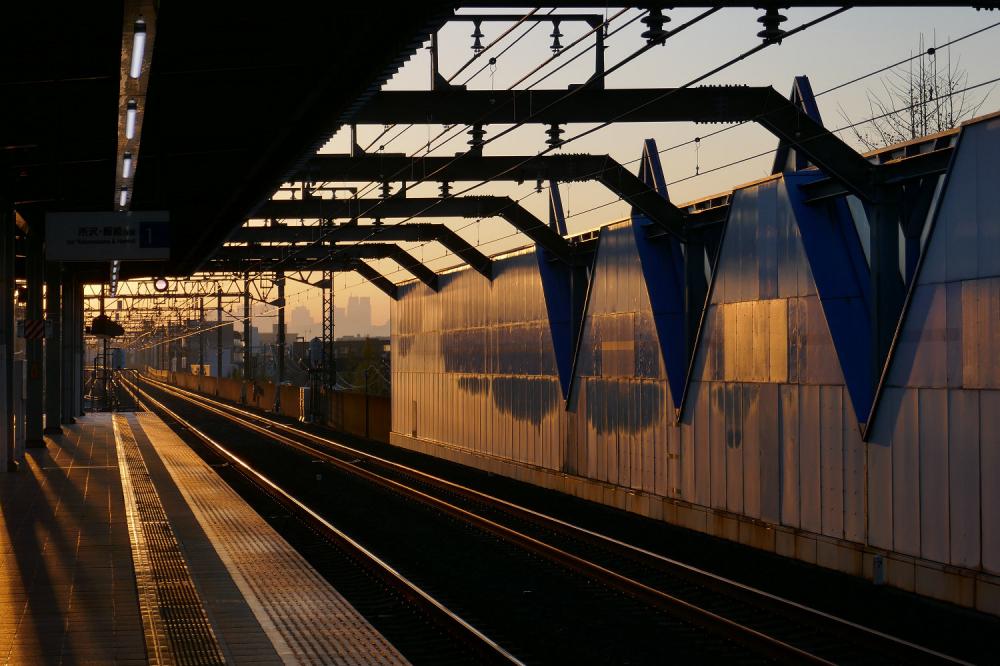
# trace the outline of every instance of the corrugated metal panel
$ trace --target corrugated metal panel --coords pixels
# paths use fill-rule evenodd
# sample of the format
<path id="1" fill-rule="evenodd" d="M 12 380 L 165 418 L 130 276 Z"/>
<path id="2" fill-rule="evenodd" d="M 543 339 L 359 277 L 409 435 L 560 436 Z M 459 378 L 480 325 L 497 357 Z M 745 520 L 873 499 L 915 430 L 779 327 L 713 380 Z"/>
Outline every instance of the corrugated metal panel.
<path id="1" fill-rule="evenodd" d="M 775 383 L 785 383 L 788 379 L 788 301 L 783 299 L 769 301 L 767 310 L 769 319 L 768 326 L 769 343 L 768 358 L 768 381 Z"/>
<path id="2" fill-rule="evenodd" d="M 971 280 L 962 283 L 962 350 L 964 387 L 969 388 L 981 388 L 984 384 L 984 375 L 990 371 L 984 367 L 984 358 L 980 355 L 981 335 L 981 328 L 980 323 L 982 315 L 980 304 L 980 281 Z"/>
<path id="3" fill-rule="evenodd" d="M 1000 194 L 996 185 L 1000 182 L 1000 155 L 997 148 L 1000 143 L 1000 122 L 995 119 L 970 128 L 980 135 L 977 140 L 983 144 L 983 149 L 979 151 L 975 173 L 977 186 L 976 197 L 976 209 L 980 216 L 978 251 L 979 276 L 1000 276 L 1000 225 L 996 224 L 995 212 L 1000 208 Z"/>
<path id="4" fill-rule="evenodd" d="M 1000 320 L 1000 278 L 980 280 L 980 305 L 979 336 L 980 342 L 979 347 L 983 362 L 982 384 L 983 388 L 1000 389 L 1000 326 L 997 325 Z"/>
<path id="5" fill-rule="evenodd" d="M 822 530 L 824 534 L 839 538 L 843 536 L 844 491 L 843 486 L 843 457 L 844 453 L 843 434 L 843 388 L 838 386 L 821 386 L 820 391 L 820 456 L 822 487 Z"/>
<path id="6" fill-rule="evenodd" d="M 769 373 L 770 333 L 769 334 L 770 303 L 766 301 L 752 302 L 753 316 L 753 347 L 754 363 L 752 381 L 764 382 L 768 381 Z"/>
<path id="7" fill-rule="evenodd" d="M 757 235 L 762 221 L 758 217 L 758 202 L 759 198 L 767 195 L 762 191 L 766 185 L 750 189 L 744 203 L 745 207 L 740 218 L 740 241 L 737 247 L 740 263 L 738 289 L 738 301 L 745 301 L 758 300 L 760 291 L 758 262 L 760 251 Z"/>
<path id="8" fill-rule="evenodd" d="M 739 426 L 742 436 L 744 492 L 744 505 L 743 510 L 746 515 L 756 518 L 761 518 L 761 459 L 759 405 L 759 387 L 755 384 L 740 384 L 739 388 L 742 395 L 742 417 Z"/>
<path id="9" fill-rule="evenodd" d="M 974 170 L 978 161 L 977 153 L 982 149 L 972 136 L 965 136 L 962 140 L 949 178 L 939 218 L 944 224 L 945 278 L 949 281 L 968 279 L 978 277 L 978 225 L 973 202 L 976 201 L 977 184 Z M 941 236 L 937 232 L 933 236 Z"/>
<path id="10" fill-rule="evenodd" d="M 947 385 L 947 288 L 943 285 L 917 286 L 913 293 L 907 324 L 902 331 L 897 343 L 894 361 L 889 380 L 893 385 L 902 386 L 942 387 Z"/>
<path id="11" fill-rule="evenodd" d="M 881 406 L 876 416 L 873 435 L 869 438 L 868 455 L 868 538 L 870 545 L 890 550 L 893 546 L 893 458 L 894 450 L 892 442 L 904 390 L 896 388 L 887 388 L 884 394 Z"/>
<path id="12" fill-rule="evenodd" d="M 807 360 L 805 374 L 799 374 L 799 382 L 820 384 L 833 384 L 844 383 L 838 356 L 831 337 L 822 306 L 817 296 L 809 296 L 799 301 L 805 305 L 807 321 L 806 336 L 799 349 L 804 349 Z"/>
<path id="13" fill-rule="evenodd" d="M 724 387 L 726 440 L 726 509 L 739 514 L 743 511 L 744 483 L 742 413 L 743 409 L 741 391 L 741 385 L 737 384 L 725 383 Z"/>
<path id="14" fill-rule="evenodd" d="M 782 488 L 779 419 L 779 386 L 775 384 L 761 384 L 759 388 L 758 405 L 760 462 L 760 516 L 763 520 L 776 524 L 780 522 L 781 512 L 781 486 Z"/>
<path id="15" fill-rule="evenodd" d="M 859 542 L 865 542 L 865 523 L 866 451 L 867 447 L 862 440 L 857 418 L 854 414 L 849 400 L 845 400 L 843 415 L 844 455 L 844 538 Z"/>
<path id="16" fill-rule="evenodd" d="M 723 369 L 722 380 L 738 376 L 737 363 L 737 352 L 738 306 L 726 305 L 720 305 L 718 309 L 719 319 L 722 325 L 722 335 Z"/>
<path id="17" fill-rule="evenodd" d="M 655 459 L 656 441 L 665 431 L 662 418 L 664 411 L 656 399 L 657 391 L 657 385 L 654 381 L 646 380 L 641 383 L 641 419 L 650 425 L 643 430 L 642 445 L 642 489 L 648 492 L 655 492 Z"/>
<path id="18" fill-rule="evenodd" d="M 699 392 L 692 395 L 691 402 L 687 407 L 688 420 L 687 427 L 682 427 L 681 432 L 681 497 L 688 502 L 697 502 L 696 485 L 697 472 L 696 467 L 698 462 L 696 450 L 704 438 L 703 429 L 707 424 L 707 417 L 704 407 L 705 402 Z"/>
<path id="19" fill-rule="evenodd" d="M 725 384 L 718 382 L 703 384 L 709 389 L 711 398 L 709 410 L 711 465 L 711 505 L 716 508 L 726 509 L 727 475 L 727 448 L 728 432 L 726 417 L 726 395 Z"/>
<path id="20" fill-rule="evenodd" d="M 950 557 L 949 546 L 950 525 L 949 502 L 949 464 L 948 391 L 936 389 L 921 389 L 919 393 L 919 409 L 920 487 L 920 552 L 922 557 L 941 562 L 948 562 Z"/>
<path id="21" fill-rule="evenodd" d="M 822 527 L 822 483 L 820 445 L 821 441 L 820 428 L 820 386 L 802 385 L 799 391 L 799 419 L 800 519 L 802 528 L 819 533 Z"/>
<path id="22" fill-rule="evenodd" d="M 596 383 L 594 379 L 588 378 L 586 382 L 586 398 L 584 403 L 587 428 L 586 457 L 586 475 L 591 478 L 598 478 L 598 463 L 597 458 L 599 445 L 598 428 L 598 411 L 603 407 L 596 402 Z"/>
<path id="23" fill-rule="evenodd" d="M 800 495 L 799 428 L 799 387 L 795 385 L 784 385 L 779 388 L 780 405 L 779 409 L 781 435 L 780 439 L 781 467 L 781 523 L 795 528 L 800 525 Z"/>
<path id="24" fill-rule="evenodd" d="M 893 459 L 893 548 L 905 554 L 920 556 L 920 494 L 918 395 L 918 389 L 903 389 L 892 438 Z"/>
<path id="25" fill-rule="evenodd" d="M 670 487 L 668 454 L 671 446 L 670 438 L 676 434 L 667 426 L 668 421 L 665 415 L 669 399 L 666 392 L 661 390 L 657 392 L 656 400 L 661 414 L 660 421 L 662 425 L 657 431 L 654 450 L 655 460 L 654 483 L 655 493 L 665 497 L 669 492 Z M 664 386 L 665 382 L 657 382 L 658 387 Z"/>
<path id="26" fill-rule="evenodd" d="M 761 187 L 758 202 L 756 231 L 759 244 L 758 277 L 759 283 L 759 299 L 766 299 L 776 298 L 778 294 L 778 252 L 777 241 L 778 237 L 776 213 L 778 203 L 777 198 L 777 182 L 768 182 Z"/>
<path id="27" fill-rule="evenodd" d="M 999 453 L 986 442 L 999 441 L 1000 335 L 1000 277 L 1000 251 L 993 211 L 997 208 L 998 130 L 977 125 L 962 143 L 915 291 L 868 446 L 861 442 L 824 311 L 819 302 L 784 183 L 772 181 L 736 192 L 711 297 L 703 328 L 681 427 L 674 426 L 668 385 L 631 227 L 622 223 L 602 231 L 569 410 L 563 409 L 535 255 L 529 252 L 498 260 L 493 283 L 468 270 L 444 276 L 439 295 L 416 283 L 401 286 L 402 300 L 393 304 L 393 428 L 476 450 L 671 496 L 809 530 L 858 541 L 869 543 L 974 568 L 980 560 L 1000 571 L 1000 516 L 989 513 L 1000 501 L 986 480 L 996 477 Z M 965 280 L 933 286 L 944 278 Z"/>
<path id="28" fill-rule="evenodd" d="M 1000 573 L 1000 485 L 994 481 L 1000 477 L 1000 391 L 980 391 L 980 431 L 981 453 L 982 495 L 982 567 L 994 573 Z"/>
<path id="29" fill-rule="evenodd" d="M 632 489 L 642 489 L 643 465 L 643 440 L 651 425 L 643 420 L 641 411 L 642 391 L 642 382 L 635 380 L 630 382 L 630 389 L 631 399 L 629 407 L 629 416 L 631 425 L 629 429 L 629 460 L 630 464 L 629 477 L 629 484 Z"/>
<path id="30" fill-rule="evenodd" d="M 777 251 L 776 259 L 777 263 L 777 295 L 782 298 L 792 298 L 800 295 L 799 280 L 801 257 L 801 250 L 797 236 L 797 227 L 793 224 L 786 188 L 777 188 L 777 214 L 775 222 Z"/>

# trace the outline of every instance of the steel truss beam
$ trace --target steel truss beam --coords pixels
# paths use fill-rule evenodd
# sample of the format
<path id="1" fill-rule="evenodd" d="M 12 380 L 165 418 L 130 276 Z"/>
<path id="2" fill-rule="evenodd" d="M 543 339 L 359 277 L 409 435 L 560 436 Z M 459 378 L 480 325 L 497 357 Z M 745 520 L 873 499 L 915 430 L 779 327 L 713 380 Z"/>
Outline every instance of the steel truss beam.
<path id="1" fill-rule="evenodd" d="M 216 298 L 215 294 L 208 296 L 192 294 L 162 293 L 160 294 L 119 294 L 113 297 L 108 296 L 104 297 L 107 302 L 122 301 L 153 300 L 153 301 L 180 300 L 195 301 L 196 299 L 209 297 Z M 224 293 L 221 298 L 228 299 L 235 299 L 244 297 L 241 293 Z M 97 295 L 85 295 L 83 300 L 90 301 L 96 301 L 100 300 L 101 296 Z"/>
<path id="2" fill-rule="evenodd" d="M 339 272 L 356 272 L 393 299 L 397 299 L 397 285 L 387 278 L 383 276 L 375 269 L 363 261 L 325 261 L 322 270 L 327 277 L 314 283 L 303 280 L 298 281 L 311 286 L 327 289 L 331 286 L 332 273 Z"/>
<path id="3" fill-rule="evenodd" d="M 525 157 L 468 155 L 458 159 L 451 157 L 411 157 L 401 154 L 363 154 L 356 155 L 317 155 L 292 179 L 307 182 L 331 181 L 336 182 L 361 181 L 409 181 L 430 180 L 440 182 L 469 181 L 509 181 L 513 182 L 540 181 L 573 182 L 595 180 L 636 208 L 665 230 L 679 237 L 683 234 L 684 214 L 663 198 L 655 195 L 640 179 L 608 155 L 577 154 Z"/>
<path id="4" fill-rule="evenodd" d="M 354 264 L 363 259 L 391 259 L 435 291 L 438 289 L 438 277 L 436 273 L 398 245 L 387 243 L 366 243 L 353 245 L 328 246 L 319 244 L 298 248 L 286 246 L 228 246 L 218 249 L 208 263 L 208 267 L 214 270 L 230 270 L 228 266 L 253 266 L 255 270 L 267 272 L 275 270 L 293 271 L 300 270 L 332 270 L 327 266 L 348 263 Z"/>
<path id="5" fill-rule="evenodd" d="M 474 196 L 438 199 L 434 198 L 339 199 L 308 198 L 303 200 L 272 200 L 265 203 L 252 215 L 251 219 L 333 219 L 439 217 L 483 218 L 500 217 L 564 262 L 574 263 L 575 255 L 569 242 L 511 198 L 498 196 Z"/>
<path id="6" fill-rule="evenodd" d="M 230 237 L 229 242 L 250 243 L 280 243 L 359 242 L 368 240 L 383 241 L 422 242 L 437 241 L 485 277 L 492 278 L 492 260 L 463 239 L 446 225 L 435 223 L 416 223 L 401 225 L 362 225 L 349 223 L 336 226 L 272 225 L 264 227 L 241 227 Z"/>
<path id="7" fill-rule="evenodd" d="M 874 166 L 772 87 L 714 86 L 680 89 L 648 89 L 580 90 L 571 94 L 560 90 L 514 91 L 388 91 L 378 93 L 350 119 L 357 124 L 427 123 L 452 125 L 465 123 L 488 124 L 533 123 L 548 124 L 620 122 L 730 122 L 754 121 L 794 148 L 853 193 L 869 201 L 878 200 Z"/>
<path id="8" fill-rule="evenodd" d="M 725 7 L 760 8 L 773 7 L 779 9 L 786 9 L 792 7 L 825 7 L 838 6 L 826 0 L 808 0 L 804 2 L 791 0 L 745 0 L 725 3 Z M 915 7 L 968 7 L 970 3 L 935 0 L 908 0 L 904 2 L 894 2 L 883 0 L 864 0 L 850 3 L 852 7 L 883 7 L 888 6 Z M 687 8 L 700 8 L 716 6 L 709 2 L 642 2 L 641 7 L 668 9 L 680 7 Z M 603 9 L 608 6 L 606 2 L 599 2 L 595 0 L 583 0 L 579 2 L 572 2 L 570 6 L 577 8 L 596 8 Z M 498 6 L 496 2 L 488 0 L 473 0 L 469 2 L 461 2 L 463 8 L 476 8 L 483 7 L 494 8 Z M 506 8 L 532 8 L 537 5 L 527 3 L 502 4 Z M 997 8 L 1000 4 L 974 4 L 978 8 Z"/>
<path id="9" fill-rule="evenodd" d="M 880 182 L 886 186 L 897 186 L 907 182 L 927 177 L 940 175 L 946 172 L 954 149 L 949 146 L 882 164 L 876 167 Z M 849 193 L 843 184 L 830 177 L 802 186 L 809 197 L 806 203 L 815 203 Z"/>

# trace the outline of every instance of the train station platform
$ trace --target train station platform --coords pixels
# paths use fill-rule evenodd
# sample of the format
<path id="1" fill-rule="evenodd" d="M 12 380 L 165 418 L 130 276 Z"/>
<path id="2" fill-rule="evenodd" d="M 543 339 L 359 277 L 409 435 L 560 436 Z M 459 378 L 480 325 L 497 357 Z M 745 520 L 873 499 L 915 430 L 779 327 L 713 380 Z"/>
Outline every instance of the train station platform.
<path id="1" fill-rule="evenodd" d="M 57 438 L 46 438 L 46 448 L 30 450 L 19 473 L 0 476 L 0 663 L 130 664 L 225 663 L 405 663 L 405 659 L 205 462 L 152 413 L 102 413 L 84 416 Z"/>

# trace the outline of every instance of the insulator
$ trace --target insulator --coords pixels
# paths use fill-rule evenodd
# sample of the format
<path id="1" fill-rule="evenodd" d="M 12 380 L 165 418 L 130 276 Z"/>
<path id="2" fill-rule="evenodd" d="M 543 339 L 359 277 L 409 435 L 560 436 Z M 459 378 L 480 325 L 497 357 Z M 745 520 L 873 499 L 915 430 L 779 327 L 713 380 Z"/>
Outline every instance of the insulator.
<path id="1" fill-rule="evenodd" d="M 559 29 L 560 21 L 553 21 L 553 32 L 549 35 L 553 40 L 551 45 L 551 49 L 554 54 L 558 54 L 563 48 L 560 42 L 560 37 L 564 36 Z"/>
<path id="2" fill-rule="evenodd" d="M 549 138 L 547 139 L 546 144 L 552 147 L 559 147 L 563 142 L 560 137 L 565 131 L 556 124 L 552 124 L 546 132 Z"/>
<path id="3" fill-rule="evenodd" d="M 440 184 L 440 194 L 442 198 L 447 198 L 450 194 L 451 187 L 449 181 L 442 181 Z"/>
<path id="4" fill-rule="evenodd" d="M 391 193 L 391 187 L 388 181 L 383 181 L 381 184 L 381 198 L 388 198 Z"/>
<path id="5" fill-rule="evenodd" d="M 485 131 L 482 125 L 476 124 L 467 132 L 471 137 L 468 143 L 473 149 L 481 149 L 484 143 Z"/>
<path id="6" fill-rule="evenodd" d="M 481 30 L 481 21 L 474 21 L 474 32 L 471 36 L 474 40 L 472 47 L 473 52 L 478 55 L 480 53 L 484 50 L 481 40 L 485 35 Z"/>
<path id="7" fill-rule="evenodd" d="M 786 21 L 787 17 L 779 13 L 777 9 L 773 7 L 769 7 L 763 15 L 756 20 L 763 25 L 764 29 L 757 33 L 757 36 L 762 39 L 765 45 L 770 44 L 780 44 L 785 33 L 780 27 L 781 23 Z"/>
<path id="8" fill-rule="evenodd" d="M 646 24 L 647 28 L 640 36 L 646 40 L 648 44 L 663 43 L 669 34 L 663 27 L 666 23 L 670 22 L 670 18 L 662 14 L 662 10 L 658 8 L 654 8 L 649 10 L 648 14 L 641 19 L 642 23 Z"/>

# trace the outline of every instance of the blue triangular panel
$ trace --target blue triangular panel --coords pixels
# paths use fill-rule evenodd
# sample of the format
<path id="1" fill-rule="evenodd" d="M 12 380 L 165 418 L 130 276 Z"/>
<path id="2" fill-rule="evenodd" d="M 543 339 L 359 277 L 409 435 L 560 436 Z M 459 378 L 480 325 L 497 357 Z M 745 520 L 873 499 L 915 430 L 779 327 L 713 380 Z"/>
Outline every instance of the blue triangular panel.
<path id="1" fill-rule="evenodd" d="M 684 391 L 688 362 L 685 340 L 686 332 L 684 267 L 684 255 L 681 243 L 669 235 L 653 240 L 649 238 L 648 230 L 652 223 L 649 218 L 633 210 L 631 220 L 645 284 L 652 308 L 654 323 L 675 408 L 679 408 Z M 644 143 L 643 154 L 639 171 L 639 178 L 668 200 L 665 180 L 655 141 L 648 138 Z"/>
<path id="2" fill-rule="evenodd" d="M 576 345 L 583 316 L 584 295 L 587 289 L 587 278 L 585 269 L 554 260 L 550 254 L 540 246 L 536 246 L 536 253 L 562 394 L 565 401 L 569 396 Z M 560 235 L 566 235 L 567 229 L 557 182 L 550 181 L 549 225 Z"/>
<path id="3" fill-rule="evenodd" d="M 791 103 L 799 107 L 815 122 L 822 125 L 822 119 L 808 77 L 803 75 L 795 77 L 790 98 Z M 809 164 L 807 159 L 785 142 L 781 141 L 776 152 L 772 170 L 772 174 L 794 172 L 807 168 Z"/>
<path id="4" fill-rule="evenodd" d="M 867 420 L 871 410 L 874 390 L 873 373 L 873 349 L 870 298 L 870 272 L 846 202 L 840 199 L 824 204 L 807 204 L 799 186 L 823 178 L 824 174 L 814 171 L 785 174 L 784 182 L 821 303 L 857 417 L 862 423 Z"/>

